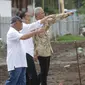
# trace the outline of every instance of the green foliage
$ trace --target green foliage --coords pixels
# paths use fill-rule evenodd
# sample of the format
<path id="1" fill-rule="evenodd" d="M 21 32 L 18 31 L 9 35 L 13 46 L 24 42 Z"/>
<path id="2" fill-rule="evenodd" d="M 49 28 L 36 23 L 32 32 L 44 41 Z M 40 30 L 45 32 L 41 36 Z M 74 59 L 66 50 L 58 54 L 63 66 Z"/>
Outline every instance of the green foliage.
<path id="1" fill-rule="evenodd" d="M 76 41 L 74 40 L 79 41 L 85 40 L 85 37 L 78 36 L 70 35 L 63 35 L 65 36 L 61 36 L 57 38 L 57 41 L 67 41 L 65 42 Z"/>
<path id="2" fill-rule="evenodd" d="M 83 14 L 85 14 L 85 0 L 82 0 L 82 5 L 79 9 L 79 12 Z"/>
<path id="3" fill-rule="evenodd" d="M 75 7 L 75 2 L 74 1 L 76 0 L 64 0 L 66 10 L 67 9 L 74 9 Z"/>
<path id="4" fill-rule="evenodd" d="M 85 14 L 85 8 L 83 7 L 82 7 L 78 9 L 78 12 L 81 14 Z"/>
<path id="5" fill-rule="evenodd" d="M 78 8 L 78 0 L 73 0 L 73 4 L 74 3 L 76 8 Z"/>
<path id="6" fill-rule="evenodd" d="M 82 0 L 83 7 L 85 7 L 85 0 Z"/>
<path id="7" fill-rule="evenodd" d="M 56 9 L 52 7 L 48 7 L 50 6 L 46 7 L 45 6 L 44 11 L 48 14 L 58 13 L 58 9 Z"/>

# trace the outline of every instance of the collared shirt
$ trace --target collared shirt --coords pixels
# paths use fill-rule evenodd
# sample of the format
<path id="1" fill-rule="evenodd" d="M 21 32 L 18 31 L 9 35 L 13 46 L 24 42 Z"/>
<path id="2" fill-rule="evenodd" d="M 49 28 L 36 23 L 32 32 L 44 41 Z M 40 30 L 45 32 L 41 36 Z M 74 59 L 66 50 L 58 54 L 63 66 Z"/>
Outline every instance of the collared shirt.
<path id="1" fill-rule="evenodd" d="M 26 34 L 26 33 L 30 33 L 31 31 L 39 28 L 43 26 L 44 25 L 40 24 L 40 20 L 31 24 L 27 24 L 23 23 L 23 30 L 22 28 L 21 33 Z M 25 52 L 29 54 L 33 57 L 34 57 L 34 47 L 33 38 L 32 37 L 30 38 L 23 41 L 22 40 L 22 44 L 24 44 L 25 50 Z"/>
<path id="2" fill-rule="evenodd" d="M 23 45 L 21 43 L 20 37 L 23 35 L 21 34 L 16 30 L 12 27 L 11 26 L 7 34 L 7 63 L 8 71 L 14 70 L 16 68 L 23 67 L 27 67 L 26 56 L 26 54 L 25 54 Z"/>
<path id="3" fill-rule="evenodd" d="M 47 31 L 45 33 L 41 33 L 35 36 L 34 37 L 35 48 L 34 46 L 35 50 L 35 56 L 36 54 L 36 50 L 38 54 L 38 56 L 42 56 L 45 57 L 50 56 L 53 51 L 50 43 L 50 39 L 48 34 Z M 44 28 L 47 30 L 48 30 L 50 25 L 54 22 L 56 21 L 60 21 L 58 20 L 63 19 L 67 17 L 69 15 L 65 13 L 61 13 L 63 14 L 57 14 L 54 21 L 46 24 L 48 24 L 48 26 Z"/>
<path id="4" fill-rule="evenodd" d="M 38 52 L 38 56 L 41 56 L 46 57 L 51 56 L 52 51 L 53 52 L 50 41 L 49 35 L 47 31 L 46 32 L 38 34 L 35 36 L 34 37 L 35 52 L 35 56 L 36 54 L 36 50 Z"/>

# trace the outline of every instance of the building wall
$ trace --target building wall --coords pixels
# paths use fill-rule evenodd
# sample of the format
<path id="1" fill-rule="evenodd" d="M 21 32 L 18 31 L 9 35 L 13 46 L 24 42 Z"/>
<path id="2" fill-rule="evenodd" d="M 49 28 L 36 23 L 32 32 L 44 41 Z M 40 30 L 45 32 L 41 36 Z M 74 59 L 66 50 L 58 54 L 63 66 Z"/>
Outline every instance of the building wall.
<path id="1" fill-rule="evenodd" d="M 0 38 L 2 38 L 5 43 L 6 39 L 6 34 L 9 28 L 11 15 L 11 1 L 9 0 L 0 0 Z"/>
<path id="2" fill-rule="evenodd" d="M 0 0 L 0 16 L 5 17 L 11 17 L 11 1 L 6 1 L 8 0 L 4 1 L 6 0 Z"/>
<path id="3" fill-rule="evenodd" d="M 14 8 L 18 8 L 18 10 L 24 10 L 22 9 L 26 10 L 28 5 L 31 4 L 32 4 L 32 0 L 12 0 L 12 7 Z"/>

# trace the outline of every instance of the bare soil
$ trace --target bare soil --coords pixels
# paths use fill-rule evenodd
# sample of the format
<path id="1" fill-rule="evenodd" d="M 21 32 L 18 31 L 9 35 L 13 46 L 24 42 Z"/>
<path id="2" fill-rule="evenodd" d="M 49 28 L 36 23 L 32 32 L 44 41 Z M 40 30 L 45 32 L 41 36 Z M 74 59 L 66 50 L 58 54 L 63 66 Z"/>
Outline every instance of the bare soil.
<path id="1" fill-rule="evenodd" d="M 71 43 L 52 43 L 52 45 L 54 53 L 52 55 L 51 59 L 49 72 L 48 77 L 48 85 L 60 85 L 58 84 L 63 85 L 85 85 L 85 52 L 84 54 L 85 50 L 85 42 L 79 42 L 77 43 L 79 47 L 80 45 L 82 46 L 84 50 L 83 49 L 83 54 L 82 54 L 78 56 L 79 58 L 79 65 L 80 73 L 81 83 L 83 84 L 80 84 L 79 74 L 78 70 L 77 57 L 75 46 L 75 43 L 73 42 Z M 5 63 L 6 57 L 4 57 L 6 52 L 2 51 L 0 54 L 0 85 L 4 85 L 4 83 L 8 76 Z M 38 62 L 35 62 L 36 66 L 37 72 L 39 72 L 39 67 Z M 1 54 L 1 53 L 4 55 L 3 57 Z"/>

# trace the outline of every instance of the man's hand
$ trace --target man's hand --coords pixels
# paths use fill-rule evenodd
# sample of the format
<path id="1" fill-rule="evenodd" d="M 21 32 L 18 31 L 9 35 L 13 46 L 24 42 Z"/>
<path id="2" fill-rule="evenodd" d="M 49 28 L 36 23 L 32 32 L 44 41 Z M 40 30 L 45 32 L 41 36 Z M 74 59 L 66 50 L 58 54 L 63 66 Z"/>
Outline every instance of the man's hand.
<path id="1" fill-rule="evenodd" d="M 69 17 L 70 16 L 74 14 L 74 12 L 69 12 L 67 13 Z"/>
<path id="2" fill-rule="evenodd" d="M 68 13 L 64 13 L 60 14 L 62 15 L 61 19 L 68 18 L 66 17 L 70 16 L 74 14 L 74 12 L 66 12 Z"/>
<path id="3" fill-rule="evenodd" d="M 53 15 L 49 15 L 48 18 L 52 18 L 55 19 L 56 18 L 56 14 L 51 14 Z"/>
<path id="4" fill-rule="evenodd" d="M 34 61 L 37 61 L 38 60 L 38 56 L 36 55 L 34 55 Z"/>
<path id="5" fill-rule="evenodd" d="M 37 32 L 37 34 L 45 32 L 45 28 L 44 30 L 43 27 L 41 28 L 36 30 Z"/>
<path id="6" fill-rule="evenodd" d="M 56 22 L 56 18 L 48 18 L 47 21 L 49 25 L 54 24 Z"/>
<path id="7" fill-rule="evenodd" d="M 43 19 L 42 18 L 40 23 L 42 24 L 46 24 L 45 23 L 48 18 L 52 18 L 55 19 L 56 18 L 56 14 L 52 14 L 52 15 L 45 16 Z"/>

